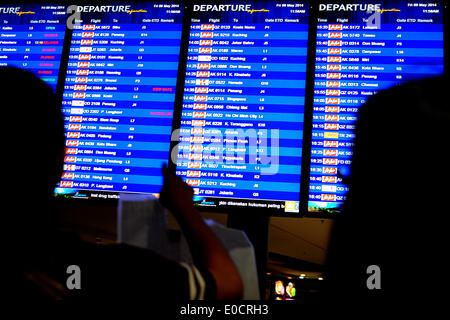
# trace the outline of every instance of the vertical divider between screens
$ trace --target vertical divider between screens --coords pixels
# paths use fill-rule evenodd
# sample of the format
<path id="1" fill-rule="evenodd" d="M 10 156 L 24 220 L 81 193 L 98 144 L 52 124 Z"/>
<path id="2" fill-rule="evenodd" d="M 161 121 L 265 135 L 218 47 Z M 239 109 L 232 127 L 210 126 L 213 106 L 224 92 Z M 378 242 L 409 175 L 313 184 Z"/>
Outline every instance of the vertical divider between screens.
<path id="1" fill-rule="evenodd" d="M 300 215 L 304 216 L 308 214 L 309 191 L 310 177 L 311 146 L 312 134 L 313 110 L 314 89 L 316 47 L 317 17 L 317 2 L 311 2 L 307 4 L 310 6 L 309 11 L 307 62 L 305 96 L 304 118 L 303 129 L 303 142 L 302 155 L 301 174 L 300 197 Z"/>
<path id="2" fill-rule="evenodd" d="M 72 30 L 67 27 L 67 20 L 69 16 L 67 12 L 69 5 L 66 5 L 66 26 L 64 38 L 63 43 L 63 48 L 60 63 L 60 67 L 58 73 L 58 78 L 55 93 L 56 101 L 61 108 L 61 113 L 63 108 L 63 96 L 64 92 L 65 80 L 67 74 L 67 70 L 70 52 L 72 38 L 73 28 Z M 56 198 L 59 204 L 62 202 L 61 199 Z M 64 199 L 64 202 L 67 202 L 68 199 Z"/>
<path id="3" fill-rule="evenodd" d="M 182 33 L 180 45 L 180 49 L 178 69 L 177 75 L 176 92 L 175 96 L 173 117 L 172 124 L 172 130 L 168 163 L 168 168 L 171 173 L 175 174 L 176 170 L 176 163 L 178 152 L 179 135 L 174 135 L 175 130 L 178 130 L 181 126 L 181 119 L 183 107 L 184 91 L 185 80 L 189 41 L 189 36 L 192 12 L 192 4 L 187 2 L 182 2 L 184 9 Z M 174 161 L 172 161 L 172 155 L 175 155 Z"/>

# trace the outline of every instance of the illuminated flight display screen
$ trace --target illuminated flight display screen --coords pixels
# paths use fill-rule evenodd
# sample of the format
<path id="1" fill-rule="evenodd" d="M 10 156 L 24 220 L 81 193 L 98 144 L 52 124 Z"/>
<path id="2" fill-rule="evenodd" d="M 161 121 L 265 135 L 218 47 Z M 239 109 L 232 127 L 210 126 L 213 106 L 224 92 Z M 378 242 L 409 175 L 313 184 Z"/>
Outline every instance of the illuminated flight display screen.
<path id="1" fill-rule="evenodd" d="M 213 208 L 230 207 L 269 209 L 282 212 L 299 212 L 299 202 L 305 96 L 309 6 L 304 2 L 247 1 L 243 2 L 226 2 L 218 4 L 194 4 L 190 29 L 184 93 L 178 144 L 177 172 L 194 190 L 196 203 L 201 206 Z"/>
<path id="2" fill-rule="evenodd" d="M 335 212 L 343 202 L 348 191 L 338 173 L 345 175 L 351 162 L 355 123 L 358 109 L 367 99 L 378 91 L 409 80 L 434 76 L 442 73 L 444 61 L 443 42 L 443 7 L 439 2 L 427 1 L 375 1 L 358 4 L 324 3 L 318 4 L 317 32 L 314 91 L 312 140 L 309 195 L 309 212 Z"/>
<path id="3" fill-rule="evenodd" d="M 31 4 L 27 5 L 16 4 L 12 5 L 0 5 L 0 26 L 1 30 L 0 37 L 0 66 L 12 66 L 25 69 L 31 71 L 48 84 L 55 90 L 57 84 L 66 27 L 66 7 L 61 5 L 41 4 Z"/>
<path id="4" fill-rule="evenodd" d="M 84 198 L 117 198 L 117 192 L 149 193 L 158 194 L 163 183 L 161 171 L 162 164 L 168 161 L 181 37 L 184 6 L 178 3 L 149 3 L 141 2 L 94 6 L 78 6 L 77 11 L 80 15 L 73 31 L 64 90 L 63 104 L 66 126 L 66 152 L 63 176 L 56 193 L 62 196 Z"/>
<path id="5" fill-rule="evenodd" d="M 159 195 L 163 181 L 161 169 L 164 162 L 194 190 L 194 203 L 203 210 L 229 212 L 234 209 L 242 211 L 263 211 L 275 215 L 333 215 L 339 212 L 349 190 L 343 181 L 350 173 L 356 122 L 359 108 L 377 92 L 405 82 L 440 75 L 444 70 L 444 7 L 442 1 L 387 1 L 365 0 L 356 2 L 340 1 L 226 1 L 214 2 L 197 0 L 190 2 L 169 1 L 157 2 L 121 2 L 66 6 L 46 4 L 18 5 L 0 5 L 0 66 L 13 65 L 31 70 L 62 95 L 62 110 L 65 118 L 66 150 L 63 176 L 54 193 L 59 198 L 118 199 L 122 192 Z"/>

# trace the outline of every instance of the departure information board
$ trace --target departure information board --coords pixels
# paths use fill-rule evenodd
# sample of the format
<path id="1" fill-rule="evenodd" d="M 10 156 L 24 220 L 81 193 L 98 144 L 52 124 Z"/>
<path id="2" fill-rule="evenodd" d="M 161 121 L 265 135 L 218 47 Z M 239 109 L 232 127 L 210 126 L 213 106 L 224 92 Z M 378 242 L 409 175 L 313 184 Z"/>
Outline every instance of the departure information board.
<path id="1" fill-rule="evenodd" d="M 71 14 L 64 5 L 0 5 L 0 65 L 14 65 L 32 70 L 55 88 L 57 83 L 64 84 L 62 104 L 66 131 L 66 153 L 62 180 L 54 192 L 58 197 L 116 199 L 121 192 L 159 194 L 163 181 L 161 171 L 162 164 L 170 162 L 178 175 L 194 188 L 194 202 L 205 210 L 219 211 L 255 209 L 281 215 L 307 213 L 316 216 L 338 213 L 348 190 L 340 178 L 350 173 L 355 124 L 359 108 L 371 96 L 396 84 L 442 74 L 444 67 L 444 9 L 442 1 L 387 1 L 365 0 L 352 3 L 347 1 L 227 1 L 213 2 L 200 0 L 185 3 L 177 1 L 147 2 L 120 2 L 71 6 Z M 58 81 L 60 61 L 67 61 L 65 81 Z M 70 48 L 63 49 L 64 35 L 71 35 Z M 65 30 L 66 23 L 73 22 L 73 30 Z"/>
<path id="2" fill-rule="evenodd" d="M 289 1 L 248 1 L 244 2 L 226 2 L 218 4 L 194 4 L 190 31 L 184 94 L 178 145 L 177 174 L 194 188 L 196 204 L 213 208 L 230 207 L 271 209 L 282 212 L 299 212 L 300 178 L 302 153 L 309 8 L 305 2 Z"/>
<path id="3" fill-rule="evenodd" d="M 11 5 L 0 5 L 0 66 L 12 66 L 25 69 L 30 70 L 47 83 L 55 90 L 57 84 L 66 27 L 66 7 L 63 5 L 39 4 L 29 4 L 25 5 L 17 4 Z"/>
<path id="4" fill-rule="evenodd" d="M 443 70 L 444 59 L 443 44 L 443 8 L 441 3 L 433 1 L 377 1 L 361 2 L 357 4 L 327 3 L 318 3 L 317 38 L 316 50 L 311 161 L 311 171 L 309 193 L 309 212 L 335 212 L 343 202 L 348 190 L 337 173 L 341 170 L 344 175 L 352 159 L 352 142 L 354 138 L 354 125 L 359 107 L 372 95 L 378 91 L 406 81 L 441 74 Z"/>
<path id="5" fill-rule="evenodd" d="M 184 7 L 178 3 L 140 3 L 78 6 L 77 11 L 80 15 L 73 32 L 64 91 L 63 110 L 66 123 L 66 153 L 63 177 L 55 193 L 65 196 L 84 198 L 117 198 L 117 192 L 159 193 L 162 185 L 161 166 L 168 161 L 177 76 Z"/>

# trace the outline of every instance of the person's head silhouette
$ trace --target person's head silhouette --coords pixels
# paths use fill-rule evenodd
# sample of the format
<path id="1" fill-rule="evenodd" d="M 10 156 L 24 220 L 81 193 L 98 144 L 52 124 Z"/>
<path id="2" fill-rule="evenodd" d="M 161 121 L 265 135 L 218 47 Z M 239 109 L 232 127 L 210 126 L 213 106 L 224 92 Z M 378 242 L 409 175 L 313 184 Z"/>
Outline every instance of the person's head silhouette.
<path id="1" fill-rule="evenodd" d="M 12 67 L 2 67 L 0 71 L 0 100 L 3 123 L 1 127 L 2 144 L 3 196 L 5 213 L 2 217 L 3 228 L 11 241 L 10 250 L 16 257 L 15 262 L 39 258 L 41 250 L 45 248 L 54 229 L 55 219 L 50 205 L 55 185 L 60 179 L 63 167 L 64 147 L 64 121 L 60 106 L 57 102 L 54 92 L 46 83 L 31 72 Z"/>
<path id="2" fill-rule="evenodd" d="M 356 128 L 351 171 L 348 184 L 350 190 L 343 208 L 342 218 L 336 220 L 335 231 L 331 240 L 328 260 L 330 287 L 337 296 L 346 299 L 367 298 L 367 302 L 374 302 L 373 297 L 382 298 L 385 303 L 399 296 L 424 296 L 427 286 L 433 291 L 437 282 L 429 275 L 446 273 L 440 260 L 445 250 L 445 225 L 441 220 L 445 217 L 449 188 L 448 152 L 450 145 L 449 133 L 450 113 L 447 100 L 447 93 L 450 87 L 448 76 L 443 75 L 435 78 L 412 82 L 383 91 L 372 97 L 361 107 Z M 368 271 L 373 264 L 381 269 L 381 290 L 370 290 L 367 285 Z"/>

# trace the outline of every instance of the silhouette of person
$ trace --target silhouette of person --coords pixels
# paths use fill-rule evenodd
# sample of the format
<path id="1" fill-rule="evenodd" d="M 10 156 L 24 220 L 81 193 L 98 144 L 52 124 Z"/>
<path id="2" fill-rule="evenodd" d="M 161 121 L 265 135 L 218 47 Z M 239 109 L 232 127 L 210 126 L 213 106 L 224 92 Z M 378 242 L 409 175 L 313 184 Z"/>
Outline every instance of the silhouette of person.
<path id="1" fill-rule="evenodd" d="M 64 126 L 61 110 L 56 108 L 56 99 L 51 88 L 30 72 L 11 67 L 0 68 L 0 86 L 3 123 L 1 127 L 2 145 L 3 190 L 4 208 L 2 218 L 2 232 L 7 242 L 6 251 L 8 274 L 7 281 L 11 279 L 10 288 L 10 297 L 15 296 L 20 298 L 32 291 L 21 288 L 26 284 L 23 275 L 25 266 L 32 265 L 39 267 L 48 264 L 49 252 L 55 237 L 57 219 L 50 200 L 53 188 L 61 175 L 64 149 Z"/>
<path id="2" fill-rule="evenodd" d="M 2 141 L 2 166 L 6 172 L 3 176 L 5 211 L 2 222 L 8 245 L 5 257 L 8 267 L 6 275 L 9 298 L 18 300 L 77 299 L 136 298 L 148 301 L 157 300 L 218 299 L 239 299 L 242 295 L 242 282 L 238 272 L 227 252 L 194 208 L 192 200 L 193 190 L 179 178 L 172 175 L 163 166 L 164 185 L 161 191 L 161 202 L 170 208 L 182 227 L 191 250 L 195 266 L 182 265 L 164 258 L 150 251 L 126 245 L 96 245 L 82 241 L 79 236 L 58 231 L 58 221 L 53 198 L 54 189 L 62 174 L 65 148 L 64 121 L 60 106 L 51 88 L 31 72 L 11 67 L 0 68 L 0 85 L 2 110 L 4 123 L 1 127 Z M 67 268 L 72 265 L 78 266 L 81 271 L 81 289 L 70 291 L 66 286 L 68 277 Z"/>
<path id="3" fill-rule="evenodd" d="M 445 278 L 448 265 L 444 259 L 447 249 L 447 225 L 444 221 L 448 212 L 447 203 L 449 188 L 448 151 L 450 147 L 449 131 L 450 111 L 447 97 L 450 84 L 448 75 L 443 75 L 419 81 L 414 81 L 382 91 L 372 97 L 360 108 L 356 128 L 350 177 L 347 182 L 349 189 L 341 217 L 337 218 L 330 242 L 327 264 L 328 274 L 327 301 L 345 302 L 341 305 L 364 303 L 380 309 L 388 305 L 400 307 L 402 301 L 407 301 L 409 308 L 413 302 L 421 302 L 430 297 L 438 298 L 448 282 Z"/>

